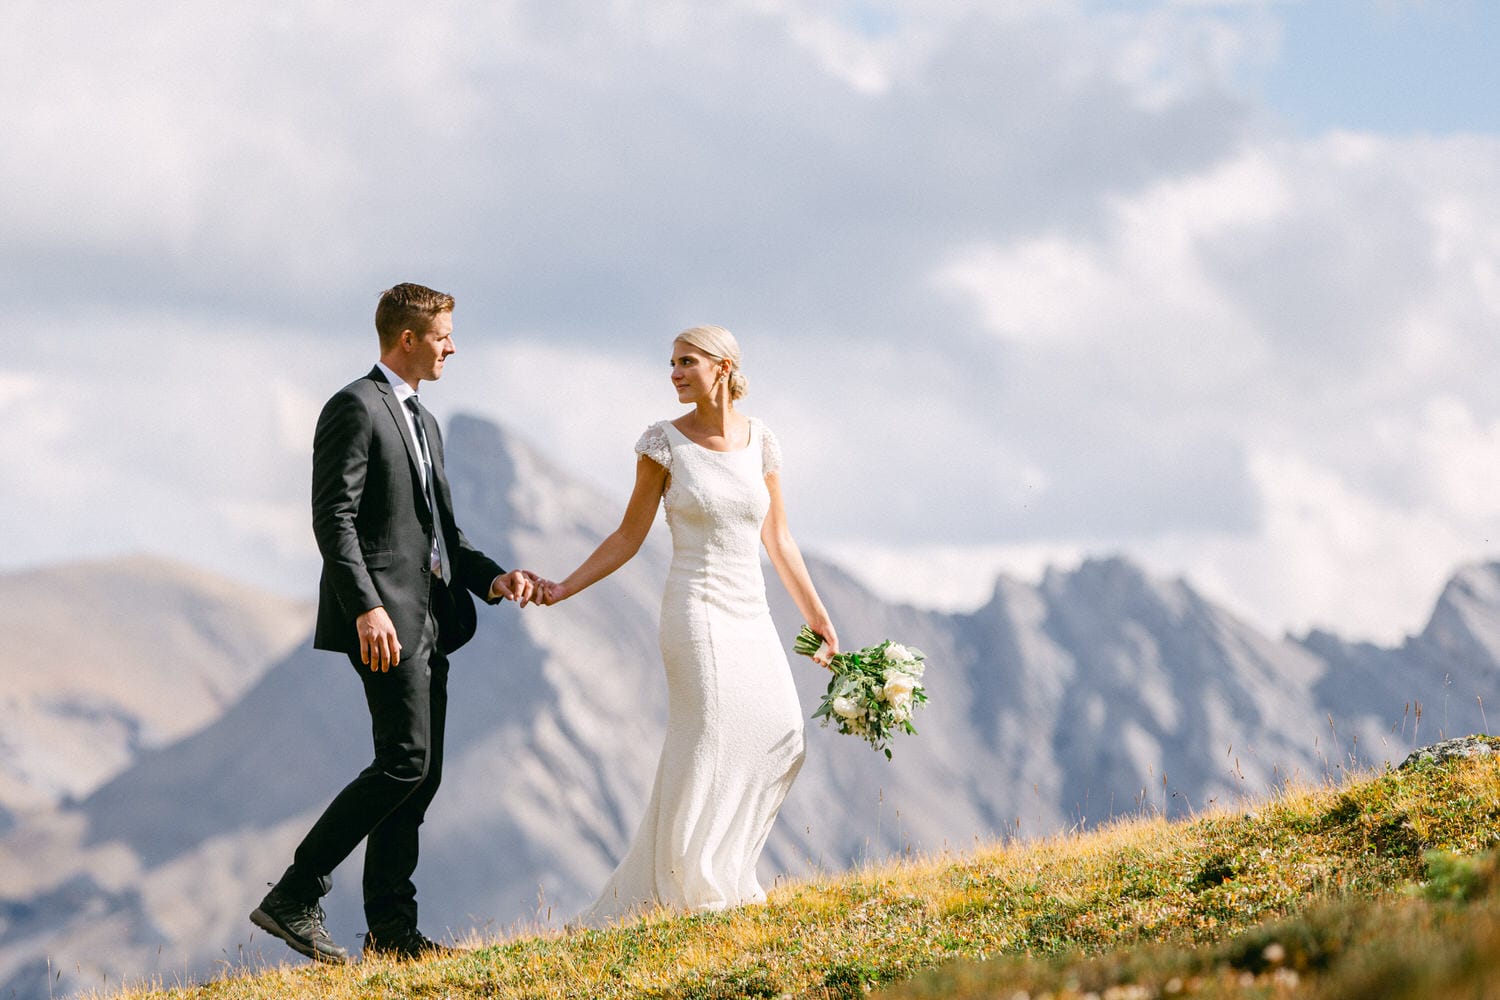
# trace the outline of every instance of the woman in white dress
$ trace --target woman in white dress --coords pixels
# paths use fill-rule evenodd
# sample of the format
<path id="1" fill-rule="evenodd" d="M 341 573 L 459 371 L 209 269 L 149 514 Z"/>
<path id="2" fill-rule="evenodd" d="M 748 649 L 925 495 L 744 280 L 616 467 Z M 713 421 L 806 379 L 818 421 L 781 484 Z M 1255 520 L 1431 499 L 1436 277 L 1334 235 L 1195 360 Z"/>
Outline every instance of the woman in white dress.
<path id="1" fill-rule="evenodd" d="M 754 869 L 771 827 L 804 757 L 803 716 L 783 645 L 770 618 L 760 560 L 761 543 L 807 624 L 828 641 L 814 659 L 824 667 L 838 650 L 837 636 L 786 523 L 779 486 L 780 449 L 774 436 L 759 420 L 742 415 L 733 405 L 746 389 L 737 342 L 727 330 L 707 325 L 682 332 L 672 345 L 671 376 L 679 401 L 693 407 L 679 418 L 651 425 L 639 438 L 635 487 L 619 528 L 560 583 L 543 582 L 539 602 L 552 605 L 574 595 L 623 566 L 640 548 L 660 506 L 664 507 L 673 542 L 673 558 L 661 607 L 660 642 L 668 686 L 668 726 L 650 801 L 629 851 L 581 922 L 596 925 L 659 905 L 688 910 L 716 910 L 765 899 Z"/>

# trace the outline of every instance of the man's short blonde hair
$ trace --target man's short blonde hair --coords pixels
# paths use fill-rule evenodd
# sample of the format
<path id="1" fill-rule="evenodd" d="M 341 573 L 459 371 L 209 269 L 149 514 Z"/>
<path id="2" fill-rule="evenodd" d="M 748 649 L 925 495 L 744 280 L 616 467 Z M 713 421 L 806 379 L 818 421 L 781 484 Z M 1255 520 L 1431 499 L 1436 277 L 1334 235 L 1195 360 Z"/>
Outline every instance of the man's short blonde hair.
<path id="1" fill-rule="evenodd" d="M 452 311 L 455 304 L 453 296 L 413 283 L 402 283 L 384 291 L 381 295 L 375 314 L 375 324 L 382 352 L 393 347 L 405 329 L 424 334 L 438 314 Z"/>

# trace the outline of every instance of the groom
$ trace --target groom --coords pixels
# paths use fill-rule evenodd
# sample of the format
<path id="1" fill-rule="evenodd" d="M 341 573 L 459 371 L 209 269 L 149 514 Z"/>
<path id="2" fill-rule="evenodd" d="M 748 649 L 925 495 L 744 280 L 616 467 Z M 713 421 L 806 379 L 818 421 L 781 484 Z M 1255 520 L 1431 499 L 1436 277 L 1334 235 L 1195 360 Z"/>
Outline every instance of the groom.
<path id="1" fill-rule="evenodd" d="M 477 618 L 470 591 L 492 605 L 508 598 L 524 607 L 535 591 L 532 575 L 519 570 L 508 572 L 469 544 L 455 522 L 438 425 L 416 399 L 419 382 L 439 379 L 453 351 L 452 297 L 415 284 L 400 284 L 382 293 L 375 316 L 381 359 L 369 373 L 332 396 L 318 419 L 313 446 L 312 504 L 314 533 L 323 561 L 314 646 L 345 653 L 362 680 L 372 723 L 374 760 L 336 796 L 296 849 L 292 864 L 249 917 L 253 923 L 308 957 L 327 962 L 346 962 L 348 953 L 327 934 L 319 901 L 331 888 L 330 874 L 362 840 L 366 842 L 363 891 L 368 930 L 364 952 L 404 958 L 447 950 L 418 931 L 413 874 L 418 862 L 418 829 L 441 780 L 449 655 L 474 636 Z"/>

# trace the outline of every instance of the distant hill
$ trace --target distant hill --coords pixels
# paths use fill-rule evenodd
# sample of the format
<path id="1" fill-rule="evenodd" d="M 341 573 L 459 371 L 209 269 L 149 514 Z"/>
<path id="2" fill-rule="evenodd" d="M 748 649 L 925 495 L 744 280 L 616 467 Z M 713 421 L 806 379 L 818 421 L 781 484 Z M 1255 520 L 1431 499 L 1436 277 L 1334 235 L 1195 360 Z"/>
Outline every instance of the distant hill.
<path id="1" fill-rule="evenodd" d="M 1395 650 L 1344 643 L 1330 635 L 1269 638 L 1180 582 L 1154 579 L 1117 557 L 1050 574 L 1035 586 L 1002 577 L 987 605 L 970 614 L 944 614 L 881 601 L 836 567 L 815 560 L 811 570 L 847 644 L 892 637 L 925 650 L 932 703 L 916 719 L 921 736 L 899 740 L 891 764 L 859 742 L 810 725 L 808 759 L 768 846 L 762 874 L 841 868 L 863 859 L 1088 826 L 1147 805 L 1172 815 L 1265 792 L 1286 776 L 1310 777 L 1402 754 L 1418 740 L 1412 705 L 1423 704 L 1420 739 L 1484 729 L 1480 704 L 1499 705 L 1500 565 L 1466 568 L 1438 601 L 1429 630 Z M 0 842 L 0 994 L 35 995 L 50 955 L 60 991 L 130 976 L 200 974 L 258 944 L 245 917 L 318 810 L 368 758 L 368 721 L 347 662 L 300 646 L 268 672 L 207 728 L 152 751 L 84 799 L 21 824 Z M 664 725 L 665 699 L 655 632 L 669 542 L 660 524 L 637 559 L 609 580 L 557 609 L 483 609 L 478 637 L 454 659 L 446 781 L 426 824 L 420 884 L 424 929 L 434 934 L 536 919 L 556 925 L 587 903 L 629 841 L 646 800 Z M 449 472 L 465 532 L 502 563 L 562 574 L 618 523 L 619 510 L 500 427 L 460 416 L 448 431 Z M 360 930 L 357 859 L 350 859 L 328 901 L 331 931 L 350 946 Z M 800 657 L 792 665 L 809 713 L 825 676 Z M 788 643 L 799 622 L 772 575 L 773 612 Z"/>
<path id="2" fill-rule="evenodd" d="M 181 564 L 143 555 L 0 574 L 0 631 L 18 653 L 0 661 L 0 689 L 6 722 L 0 729 L 0 810 L 12 813 L 51 806 L 66 798 L 82 797 L 131 764 L 142 750 L 166 745 L 210 723 L 307 635 L 313 615 L 311 603 L 284 599 Z"/>

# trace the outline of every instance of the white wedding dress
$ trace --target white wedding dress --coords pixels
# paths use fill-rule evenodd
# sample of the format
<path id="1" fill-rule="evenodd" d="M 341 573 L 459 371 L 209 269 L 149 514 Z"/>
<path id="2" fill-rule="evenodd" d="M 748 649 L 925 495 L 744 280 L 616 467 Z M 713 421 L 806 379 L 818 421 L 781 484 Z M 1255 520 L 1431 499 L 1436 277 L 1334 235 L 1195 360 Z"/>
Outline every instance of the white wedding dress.
<path id="1" fill-rule="evenodd" d="M 651 797 L 632 845 L 583 922 L 596 926 L 657 905 L 689 910 L 715 910 L 766 899 L 755 867 L 777 813 L 805 756 L 802 713 L 786 654 L 770 618 L 760 558 L 760 531 L 770 503 L 764 475 L 780 467 L 780 450 L 772 433 L 753 418 L 747 448 L 719 453 L 697 445 L 665 420 L 649 427 L 635 449 L 670 472 L 663 504 L 674 547 L 661 610 L 660 641 L 668 688 L 668 724 Z"/>

